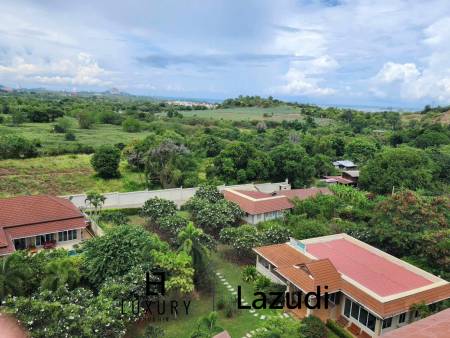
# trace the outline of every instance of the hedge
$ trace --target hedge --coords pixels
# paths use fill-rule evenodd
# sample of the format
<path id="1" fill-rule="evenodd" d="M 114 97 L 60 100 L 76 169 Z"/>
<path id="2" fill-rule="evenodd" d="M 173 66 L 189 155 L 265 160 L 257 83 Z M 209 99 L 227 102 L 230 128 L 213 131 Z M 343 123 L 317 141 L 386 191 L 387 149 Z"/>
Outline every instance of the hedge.
<path id="1" fill-rule="evenodd" d="M 329 329 L 339 337 L 342 338 L 353 338 L 353 336 L 343 328 L 336 323 L 335 321 L 331 320 L 327 320 L 326 325 Z"/>

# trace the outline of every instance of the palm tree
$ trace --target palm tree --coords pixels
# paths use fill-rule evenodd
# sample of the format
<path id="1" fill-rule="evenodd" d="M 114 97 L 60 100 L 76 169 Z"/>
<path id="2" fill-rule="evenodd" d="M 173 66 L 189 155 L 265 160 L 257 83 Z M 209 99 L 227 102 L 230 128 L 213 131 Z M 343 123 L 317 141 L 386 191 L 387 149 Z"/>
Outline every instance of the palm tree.
<path id="1" fill-rule="evenodd" d="M 218 316 L 217 312 L 213 311 L 208 314 L 208 315 L 203 317 L 199 319 L 196 330 L 191 334 L 190 338 L 205 338 L 210 337 L 214 334 L 223 331 L 223 328 L 217 325 Z"/>
<path id="2" fill-rule="evenodd" d="M 19 254 L 16 253 L 9 256 L 0 259 L 0 301 L 4 299 L 8 295 L 19 295 L 23 294 L 25 288 L 23 286 L 24 282 L 29 278 L 31 274 L 31 270 L 24 262 Z"/>
<path id="3" fill-rule="evenodd" d="M 204 269 L 206 265 L 206 259 L 209 255 L 209 251 L 207 247 L 202 243 L 201 239 L 203 235 L 203 230 L 197 227 L 191 222 L 189 222 L 184 229 L 180 230 L 178 234 L 178 239 L 181 244 L 180 246 L 180 250 L 184 251 L 192 257 L 192 261 L 195 272 L 194 280 L 197 281 L 199 275 Z"/>
<path id="4" fill-rule="evenodd" d="M 74 261 L 73 258 L 67 257 L 52 261 L 47 264 L 45 268 L 45 276 L 41 282 L 41 286 L 45 289 L 56 290 L 66 284 L 70 287 L 74 287 L 79 282 L 80 278 L 80 274 L 79 270 Z"/>
<path id="5" fill-rule="evenodd" d="M 93 216 L 94 216 L 96 220 L 97 222 L 98 216 L 98 215 L 106 199 L 106 197 L 96 192 L 89 192 L 86 197 L 85 202 L 86 205 L 94 208 Z"/>

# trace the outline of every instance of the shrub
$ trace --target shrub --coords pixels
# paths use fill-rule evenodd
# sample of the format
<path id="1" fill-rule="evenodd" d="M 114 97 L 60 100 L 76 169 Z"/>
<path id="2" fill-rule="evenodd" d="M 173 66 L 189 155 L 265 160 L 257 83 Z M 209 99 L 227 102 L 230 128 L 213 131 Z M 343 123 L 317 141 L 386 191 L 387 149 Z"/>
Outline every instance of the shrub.
<path id="1" fill-rule="evenodd" d="M 65 140 L 68 141 L 75 141 L 76 139 L 76 135 L 72 132 L 69 132 L 65 133 Z"/>
<path id="2" fill-rule="evenodd" d="M 245 267 L 242 272 L 242 277 L 243 281 L 248 282 L 254 282 L 256 279 L 258 275 L 258 273 L 255 266 L 251 265 L 249 265 Z"/>
<path id="3" fill-rule="evenodd" d="M 144 333 L 143 338 L 161 338 L 165 336 L 165 332 L 164 329 L 158 326 L 148 325 L 144 331 Z"/>
<path id="4" fill-rule="evenodd" d="M 71 120 L 67 118 L 63 117 L 62 118 L 58 118 L 55 125 L 53 125 L 53 131 L 57 133 L 65 133 L 71 128 L 72 124 Z"/>
<path id="5" fill-rule="evenodd" d="M 93 167 L 99 176 L 106 179 L 120 176 L 119 168 L 120 158 L 120 151 L 116 148 L 110 145 L 104 145 L 99 147 L 91 159 L 91 163 Z"/>
<path id="6" fill-rule="evenodd" d="M 302 320 L 302 324 L 300 327 L 300 332 L 303 338 L 327 338 L 328 334 L 327 329 L 324 323 L 317 317 L 311 315 L 307 317 Z"/>
<path id="7" fill-rule="evenodd" d="M 144 204 L 141 210 L 141 214 L 147 217 L 153 224 L 157 223 L 160 218 L 171 216 L 175 216 L 177 208 L 175 203 L 172 201 L 163 199 L 158 197 L 154 197 L 154 198 L 147 200 Z"/>
<path id="8" fill-rule="evenodd" d="M 328 319 L 330 320 L 327 320 L 326 326 L 334 333 L 339 337 L 342 338 L 352 338 L 354 337 L 343 328 L 338 325 L 335 321 Z"/>
<path id="9" fill-rule="evenodd" d="M 37 148 L 35 143 L 29 140 L 19 136 L 13 135 L 8 135 L 4 136 L 0 136 L 0 159 L 19 158 L 28 158 L 37 156 L 38 154 Z"/>
<path id="10" fill-rule="evenodd" d="M 139 132 L 141 128 L 140 122 L 133 118 L 129 117 L 122 122 L 122 127 L 124 131 L 129 132 Z"/>
<path id="11" fill-rule="evenodd" d="M 188 223 L 186 219 L 176 214 L 165 216 L 158 218 L 157 222 L 161 230 L 167 231 L 168 232 L 174 235 L 178 234 L 178 233 L 181 229 L 186 227 L 187 223 Z"/>
<path id="12" fill-rule="evenodd" d="M 91 129 L 95 121 L 94 115 L 91 113 L 84 112 L 80 112 L 78 115 L 78 123 L 80 128 L 83 129 Z"/>

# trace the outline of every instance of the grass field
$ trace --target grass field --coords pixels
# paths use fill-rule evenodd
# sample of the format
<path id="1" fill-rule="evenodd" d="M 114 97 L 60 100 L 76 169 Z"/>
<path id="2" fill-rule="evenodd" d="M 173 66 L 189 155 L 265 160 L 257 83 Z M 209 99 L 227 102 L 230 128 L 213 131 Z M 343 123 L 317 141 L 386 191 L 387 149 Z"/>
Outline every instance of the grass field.
<path id="1" fill-rule="evenodd" d="M 198 110 L 186 111 L 182 111 L 183 116 L 193 116 L 201 118 L 212 119 L 234 120 L 237 121 L 255 120 L 276 121 L 280 122 L 284 120 L 290 121 L 295 120 L 299 120 L 301 121 L 305 119 L 305 115 L 302 113 L 300 108 L 284 105 L 268 108 L 254 107 L 230 108 L 226 109 Z M 331 121 L 329 119 L 321 118 L 315 118 L 315 122 L 321 125 L 325 125 Z"/>
<path id="2" fill-rule="evenodd" d="M 165 338 L 174 338 L 189 337 L 191 332 L 195 329 L 199 319 L 213 311 L 213 298 L 212 294 L 198 294 L 196 298 L 192 298 L 189 315 L 185 316 L 181 315 L 176 319 L 165 322 L 149 323 L 153 325 L 161 326 L 165 331 Z M 258 328 L 262 325 L 264 321 L 260 319 L 262 315 L 269 316 L 279 315 L 282 310 L 274 310 L 264 309 L 256 311 L 257 317 L 248 310 L 240 310 L 239 313 L 231 318 L 226 318 L 223 311 L 217 309 L 219 316 L 218 325 L 229 332 L 232 337 L 243 337 L 249 332 Z M 216 267 L 216 271 L 220 272 L 236 290 L 238 285 L 242 286 L 243 294 L 243 298 L 249 303 L 253 298 L 253 289 L 252 285 L 243 281 L 241 277 L 242 268 L 224 259 L 221 248 L 217 252 L 213 253 L 211 258 L 212 264 Z M 223 296 L 231 296 L 231 293 L 216 276 L 214 298 L 216 301 Z M 139 328 L 135 327 L 130 329 L 128 336 L 141 334 L 144 326 L 141 324 Z"/>
<path id="3" fill-rule="evenodd" d="M 55 148 L 76 143 L 97 147 L 104 144 L 113 144 L 122 143 L 126 144 L 135 139 L 143 139 L 149 132 L 128 133 L 122 130 L 121 126 L 105 124 L 97 124 L 91 129 L 82 129 L 76 128 L 76 122 L 73 118 L 74 128 L 70 129 L 76 136 L 76 141 L 66 141 L 64 134 L 51 132 L 53 123 L 25 123 L 19 126 L 4 125 L 0 124 L 0 136 L 4 135 L 13 134 L 19 135 L 27 138 L 40 140 L 43 148 Z"/>
<path id="4" fill-rule="evenodd" d="M 96 176 L 90 164 L 90 155 L 61 155 L 63 156 L 42 157 L 18 160 L 0 160 L 0 197 L 6 197 L 18 195 L 39 194 L 46 194 L 61 195 L 81 193 L 89 191 L 106 192 L 112 192 L 116 191 L 123 192 L 128 191 L 141 190 L 145 188 L 144 179 L 142 174 L 128 171 L 125 160 L 121 164 L 120 169 L 122 177 L 117 179 L 105 180 Z"/>

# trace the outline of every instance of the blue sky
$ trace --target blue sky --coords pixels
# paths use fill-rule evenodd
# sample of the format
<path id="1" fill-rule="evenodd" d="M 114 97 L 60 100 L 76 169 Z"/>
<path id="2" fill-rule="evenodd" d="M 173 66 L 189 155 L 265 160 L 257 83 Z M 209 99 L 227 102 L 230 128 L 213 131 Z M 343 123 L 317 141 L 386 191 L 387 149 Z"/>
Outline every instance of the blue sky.
<path id="1" fill-rule="evenodd" d="M 159 1 L 147 0 L 107 1 L 1 0 L 0 8 L 0 84 L 15 87 L 40 87 L 70 90 L 103 90 L 115 87 L 131 93 L 160 96 L 215 98 L 219 99 L 239 95 L 271 95 L 285 99 L 325 104 L 371 105 L 417 107 L 427 104 L 450 104 L 450 0 L 379 0 L 375 1 L 303 0 L 292 1 L 238 0 Z"/>

